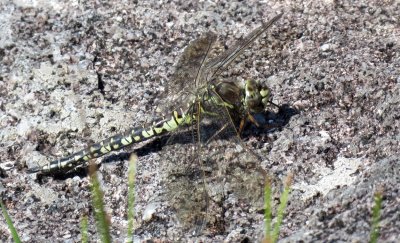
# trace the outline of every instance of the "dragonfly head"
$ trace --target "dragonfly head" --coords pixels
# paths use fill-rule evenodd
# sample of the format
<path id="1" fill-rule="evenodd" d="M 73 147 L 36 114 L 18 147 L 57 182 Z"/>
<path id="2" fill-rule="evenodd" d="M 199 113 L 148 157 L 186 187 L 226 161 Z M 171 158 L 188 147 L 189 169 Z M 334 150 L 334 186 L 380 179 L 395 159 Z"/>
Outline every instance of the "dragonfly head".
<path id="1" fill-rule="evenodd" d="M 245 84 L 245 91 L 244 104 L 247 110 L 252 113 L 259 113 L 265 111 L 267 107 L 269 100 L 270 96 L 270 92 L 269 88 L 265 85 L 259 83 L 259 82 L 252 80 L 247 80 Z"/>

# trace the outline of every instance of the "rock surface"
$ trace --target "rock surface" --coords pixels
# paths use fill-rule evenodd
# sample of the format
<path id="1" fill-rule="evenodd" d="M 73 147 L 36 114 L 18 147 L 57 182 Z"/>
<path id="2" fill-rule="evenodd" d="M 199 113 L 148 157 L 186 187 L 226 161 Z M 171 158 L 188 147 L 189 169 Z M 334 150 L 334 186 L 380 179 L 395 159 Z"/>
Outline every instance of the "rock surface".
<path id="1" fill-rule="evenodd" d="M 400 152 L 400 3 L 396 1 L 323 1 L 157 1 L 39 1 L 11 0 L 0 3 L 0 194 L 23 242 L 80 242 L 80 219 L 83 214 L 90 215 L 89 239 L 98 240 L 93 220 L 88 176 L 77 173 L 64 177 L 47 177 L 37 180 L 36 176 L 27 173 L 27 168 L 81 149 L 87 145 L 152 120 L 158 95 L 162 92 L 184 47 L 192 40 L 209 30 L 219 33 L 219 49 L 231 46 L 235 41 L 279 12 L 284 12 L 284 16 L 247 50 L 225 75 L 237 79 L 266 80 L 273 92 L 273 103 L 290 105 L 299 111 L 284 127 L 265 131 L 253 128 L 245 132 L 244 142 L 264 159 L 261 166 L 281 181 L 291 171 L 295 175 L 291 196 L 280 234 L 281 242 L 365 242 L 369 239 L 374 192 L 380 187 L 383 192 L 380 242 L 396 242 L 400 232 Z M 127 160 L 131 152 L 138 153 L 135 217 L 135 241 L 153 240 L 157 242 L 175 241 L 177 225 L 164 203 L 155 196 L 163 187 L 160 180 L 164 173 L 159 165 L 160 153 L 157 142 L 149 141 L 96 160 L 101 165 L 99 174 L 104 192 L 106 208 L 111 218 L 111 234 L 115 242 L 122 242 L 126 238 L 127 216 Z M 263 217 L 261 209 L 255 217 L 240 211 L 240 207 L 230 210 L 227 230 L 195 236 L 185 235 L 185 241 L 222 242 L 260 242 L 262 238 Z M 0 242 L 11 242 L 11 237 L 4 220 L 0 220 Z"/>

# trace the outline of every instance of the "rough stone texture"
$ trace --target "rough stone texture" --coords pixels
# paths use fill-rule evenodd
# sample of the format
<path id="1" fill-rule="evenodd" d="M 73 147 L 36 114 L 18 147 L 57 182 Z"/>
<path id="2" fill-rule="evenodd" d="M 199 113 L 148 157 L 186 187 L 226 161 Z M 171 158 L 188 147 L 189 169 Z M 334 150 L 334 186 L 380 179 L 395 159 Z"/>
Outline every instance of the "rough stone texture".
<path id="1" fill-rule="evenodd" d="M 187 1 L 103 1 L 34 1 L 17 0 L 0 2 L 0 188 L 1 196 L 24 242 L 80 242 L 79 218 L 85 214 L 92 215 L 88 178 L 84 173 L 62 178 L 46 177 L 40 180 L 26 172 L 28 167 L 82 149 L 85 145 L 152 120 L 158 95 L 162 92 L 184 47 L 202 33 L 212 29 L 220 35 L 221 48 L 230 46 L 239 38 L 278 12 L 285 12 L 284 16 L 239 58 L 240 63 L 231 67 L 227 75 L 236 78 L 266 80 L 272 89 L 275 103 L 293 106 L 300 111 L 284 128 L 267 131 L 253 129 L 245 137 L 245 143 L 264 158 L 262 165 L 271 174 L 283 179 L 290 170 L 294 173 L 294 184 L 280 236 L 283 242 L 305 241 L 336 242 L 367 242 L 369 235 L 374 192 L 381 187 L 384 197 L 381 221 L 380 242 L 396 242 L 400 232 L 399 154 L 400 74 L 400 1 L 228 1 L 201 1 L 194 3 Z M 154 201 L 153 195 L 163 188 L 158 179 L 163 176 L 159 166 L 160 150 L 155 142 L 146 142 L 124 150 L 139 153 L 136 193 L 136 240 L 172 241 L 176 226 L 163 202 Z M 127 153 L 119 152 L 118 157 L 108 156 L 96 160 L 103 163 L 99 173 L 104 191 L 107 210 L 111 218 L 113 240 L 121 243 L 126 235 Z M 247 218 L 239 213 L 235 222 L 247 226 L 222 233 L 202 235 L 185 239 L 189 241 L 219 242 L 261 241 L 262 211 L 257 218 Z M 12 241 L 5 222 L 0 220 L 0 241 Z M 98 238 L 91 215 L 89 233 L 92 240 Z"/>

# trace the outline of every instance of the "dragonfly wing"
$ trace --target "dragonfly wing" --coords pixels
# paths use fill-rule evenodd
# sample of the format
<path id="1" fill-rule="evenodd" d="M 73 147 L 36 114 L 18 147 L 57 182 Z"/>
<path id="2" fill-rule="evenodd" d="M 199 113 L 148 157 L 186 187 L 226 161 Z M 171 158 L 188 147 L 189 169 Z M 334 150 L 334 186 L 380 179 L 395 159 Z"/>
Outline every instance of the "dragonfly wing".
<path id="1" fill-rule="evenodd" d="M 179 60 L 175 68 L 175 71 L 167 85 L 166 89 L 160 100 L 162 103 L 159 107 L 162 112 L 171 112 L 172 109 L 183 108 L 187 103 L 190 95 L 193 94 L 198 86 L 198 80 L 201 79 L 200 74 L 202 73 L 203 65 L 217 37 L 215 33 L 209 32 L 201 37 L 193 41 L 186 47 Z"/>
<path id="2" fill-rule="evenodd" d="M 188 128 L 182 128 L 178 131 L 170 135 L 166 145 L 163 148 L 161 161 L 162 170 L 166 171 L 163 183 L 167 192 L 166 195 L 169 203 L 176 216 L 178 222 L 182 229 L 181 233 L 181 237 L 186 237 L 196 235 L 203 231 L 207 221 L 208 197 L 204 181 L 204 171 L 201 164 L 198 140 L 198 124 L 194 118 Z M 188 112 L 193 116 L 197 116 L 198 107 L 193 103 L 190 107 Z"/>
<path id="3" fill-rule="evenodd" d="M 188 129 L 170 137 L 163 153 L 163 167 L 169 176 L 165 181 L 169 202 L 176 213 L 179 222 L 182 227 L 182 234 L 192 235 L 201 234 L 205 235 L 226 232 L 231 225 L 231 221 L 226 219 L 225 212 L 233 209 L 231 204 L 227 207 L 226 203 L 236 203 L 235 208 L 239 205 L 243 207 L 260 209 L 262 206 L 264 182 L 267 174 L 260 166 L 261 161 L 257 155 L 246 147 L 239 137 L 227 107 L 216 105 L 215 101 L 220 104 L 222 100 L 215 94 L 214 101 L 208 100 L 192 104 L 193 114 L 199 114 Z M 197 113 L 200 107 L 207 112 Z"/>
<path id="4" fill-rule="evenodd" d="M 254 212 L 262 210 L 264 184 L 267 174 L 261 167 L 261 158 L 246 146 L 240 138 L 237 131 L 233 120 L 226 106 L 221 105 L 223 100 L 215 93 L 211 92 L 212 99 L 204 99 L 202 103 L 202 107 L 206 112 L 202 113 L 201 122 L 199 126 L 199 133 L 201 149 L 201 159 L 202 163 L 207 170 L 205 181 L 209 202 L 208 215 L 207 213 L 208 226 L 213 228 L 213 230 L 221 233 L 226 232 L 231 232 L 234 228 L 238 226 L 233 215 L 236 215 L 238 211 L 249 212 Z"/>
<path id="5" fill-rule="evenodd" d="M 207 164 L 215 164 L 214 168 L 218 168 L 217 176 L 222 176 L 224 183 L 223 185 L 225 196 L 232 194 L 237 200 L 259 206 L 262 201 L 263 187 L 267 173 L 261 167 L 261 158 L 252 150 L 247 147 L 241 139 L 236 128 L 236 126 L 227 107 L 222 105 L 222 100 L 215 91 L 212 95 L 214 100 L 209 99 L 202 102 L 203 109 L 211 112 L 202 113 L 202 123 L 200 127 L 202 161 Z"/>
<path id="6" fill-rule="evenodd" d="M 232 62 L 234 60 L 252 43 L 263 33 L 284 14 L 281 13 L 259 27 L 254 30 L 245 37 L 237 42 L 230 48 L 218 56 L 210 60 L 204 65 L 204 69 L 206 73 L 203 80 L 210 80 L 217 76 L 229 66 Z"/>

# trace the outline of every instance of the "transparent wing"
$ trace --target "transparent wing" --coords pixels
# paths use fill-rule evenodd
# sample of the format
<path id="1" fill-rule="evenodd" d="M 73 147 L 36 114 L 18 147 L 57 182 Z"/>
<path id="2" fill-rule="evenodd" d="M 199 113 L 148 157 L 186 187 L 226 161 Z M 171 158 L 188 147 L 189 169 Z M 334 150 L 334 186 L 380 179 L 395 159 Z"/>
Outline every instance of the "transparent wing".
<path id="1" fill-rule="evenodd" d="M 275 22 L 284 14 L 281 13 L 251 32 L 245 37 L 237 42 L 230 48 L 218 56 L 208 61 L 204 66 L 203 70 L 205 70 L 203 75 L 200 75 L 204 78 L 200 81 L 209 81 L 220 74 L 224 70 L 231 64 L 233 60 L 234 60 L 252 43 L 264 32 Z"/>
<path id="2" fill-rule="evenodd" d="M 186 47 L 179 60 L 171 79 L 168 83 L 165 91 L 160 100 L 161 104 L 159 106 L 162 112 L 167 113 L 174 109 L 184 108 L 194 92 L 198 86 L 197 82 L 201 79 L 200 74 L 204 63 L 211 48 L 217 37 L 214 33 L 208 32 L 203 36 L 193 41 Z"/>
<path id="3" fill-rule="evenodd" d="M 158 107 L 162 112 L 166 114 L 172 110 L 176 110 L 180 108 L 184 109 L 188 101 L 194 98 L 192 93 L 197 89 L 195 88 L 203 87 L 211 80 L 216 77 L 232 63 L 241 53 L 276 21 L 283 15 L 279 14 L 250 33 L 244 38 L 235 43 L 233 46 L 215 58 L 210 59 L 208 56 L 213 45 L 217 39 L 217 35 L 211 32 L 206 33 L 203 37 L 198 38 L 189 44 L 184 51 L 176 67 L 176 70 L 167 86 L 166 92 L 161 97 L 161 103 Z"/>
<path id="4" fill-rule="evenodd" d="M 231 210 L 221 204 L 228 201 L 236 203 L 244 207 L 262 207 L 263 193 L 263 187 L 266 175 L 265 171 L 260 166 L 260 158 L 244 146 L 237 133 L 232 120 L 227 109 L 222 106 L 215 105 L 215 101 L 209 100 L 204 100 L 192 106 L 196 115 L 200 106 L 210 112 L 202 113 L 198 117 L 199 123 L 194 122 L 185 132 L 170 137 L 163 153 L 163 167 L 170 176 L 164 179 L 171 206 L 176 213 L 178 221 L 182 227 L 182 234 L 185 236 L 215 232 L 225 232 L 230 222 L 225 220 L 224 212 Z M 217 95 L 214 99 L 220 99 Z"/>
<path id="5" fill-rule="evenodd" d="M 218 168 L 218 171 L 213 171 L 214 173 L 211 181 L 207 181 L 207 187 L 209 190 L 210 202 L 219 202 L 223 198 L 216 192 L 222 192 L 224 200 L 228 201 L 232 200 L 238 203 L 243 203 L 250 207 L 257 207 L 262 206 L 263 198 L 263 187 L 267 174 L 260 166 L 262 161 L 259 156 L 246 146 L 240 138 L 231 115 L 226 107 L 217 104 L 222 104 L 222 99 L 213 91 L 211 95 L 215 101 L 210 99 L 202 101 L 202 107 L 207 111 L 211 111 L 203 114 L 200 130 L 200 137 L 203 163 L 209 165 L 213 168 Z"/>
<path id="6" fill-rule="evenodd" d="M 171 135 L 166 144 L 163 148 L 161 161 L 162 161 L 161 167 L 166 171 L 167 178 L 163 178 L 167 193 L 167 198 L 173 210 L 176 214 L 177 220 L 182 229 L 181 236 L 185 236 L 196 235 L 203 230 L 207 220 L 206 219 L 208 204 L 208 196 L 204 182 L 205 172 L 200 159 L 198 124 L 195 118 L 189 127 L 183 128 Z M 198 117 L 198 107 L 194 102 L 189 109 L 189 115 Z"/>

